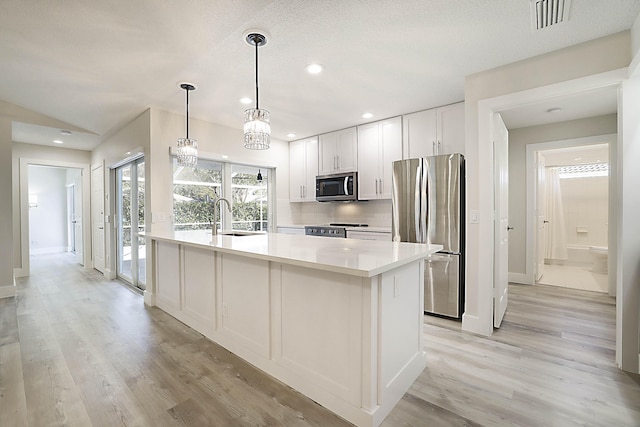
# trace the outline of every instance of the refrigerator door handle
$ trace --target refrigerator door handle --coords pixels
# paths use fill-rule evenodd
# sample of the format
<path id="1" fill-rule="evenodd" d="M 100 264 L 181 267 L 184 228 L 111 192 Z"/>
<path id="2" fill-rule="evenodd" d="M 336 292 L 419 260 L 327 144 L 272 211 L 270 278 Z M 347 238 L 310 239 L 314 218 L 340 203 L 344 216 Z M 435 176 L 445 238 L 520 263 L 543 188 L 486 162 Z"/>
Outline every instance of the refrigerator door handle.
<path id="1" fill-rule="evenodd" d="M 440 261 L 451 261 L 455 258 L 451 255 L 446 255 L 436 254 L 432 254 L 427 257 L 427 260 Z"/>

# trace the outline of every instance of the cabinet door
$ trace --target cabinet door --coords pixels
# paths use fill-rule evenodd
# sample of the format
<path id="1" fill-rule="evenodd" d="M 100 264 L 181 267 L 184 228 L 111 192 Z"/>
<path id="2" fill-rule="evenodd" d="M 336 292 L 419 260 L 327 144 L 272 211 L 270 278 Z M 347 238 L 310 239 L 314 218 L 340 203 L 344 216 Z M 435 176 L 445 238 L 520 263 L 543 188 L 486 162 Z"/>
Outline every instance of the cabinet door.
<path id="1" fill-rule="evenodd" d="M 338 134 L 336 150 L 338 160 L 338 172 L 344 172 L 354 171 L 358 170 L 357 153 L 357 132 L 355 127 L 336 132 Z"/>
<path id="2" fill-rule="evenodd" d="M 290 202 L 300 202 L 303 198 L 303 185 L 305 181 L 305 162 L 306 164 L 305 143 L 304 139 L 299 141 L 293 141 L 289 143 L 290 159 L 290 168 L 289 172 L 290 190 Z"/>
<path id="3" fill-rule="evenodd" d="M 402 159 L 402 139 L 401 116 L 380 122 L 380 135 L 381 155 L 379 169 L 378 198 L 391 199 L 393 162 Z"/>
<path id="4" fill-rule="evenodd" d="M 303 183 L 303 201 L 315 201 L 315 185 L 316 177 L 318 174 L 318 137 L 313 137 L 305 140 L 305 177 Z"/>
<path id="5" fill-rule="evenodd" d="M 347 238 L 357 239 L 362 240 L 372 240 L 387 241 L 391 241 L 391 233 L 383 232 L 374 232 L 352 231 L 347 231 Z"/>
<path id="6" fill-rule="evenodd" d="M 380 128 L 379 123 L 372 123 L 366 125 L 358 126 L 357 131 L 357 143 L 359 163 L 358 180 L 358 199 L 363 200 L 374 199 L 378 198 L 380 173 L 379 172 L 380 144 Z"/>
<path id="7" fill-rule="evenodd" d="M 435 147 L 437 140 L 437 130 L 436 109 L 431 109 L 410 114 L 403 116 L 403 123 L 404 131 L 403 135 L 404 141 L 403 155 L 405 159 L 431 156 L 436 154 Z"/>
<path id="8" fill-rule="evenodd" d="M 465 146 L 465 109 L 464 102 L 437 108 L 438 134 L 437 142 L 440 148 L 439 153 L 441 154 L 460 153 L 464 154 Z"/>
<path id="9" fill-rule="evenodd" d="M 337 170 L 337 154 L 336 149 L 338 140 L 338 136 L 337 132 L 333 132 L 325 134 L 319 136 L 318 150 L 319 162 L 318 169 L 319 175 L 325 175 L 335 173 Z"/>

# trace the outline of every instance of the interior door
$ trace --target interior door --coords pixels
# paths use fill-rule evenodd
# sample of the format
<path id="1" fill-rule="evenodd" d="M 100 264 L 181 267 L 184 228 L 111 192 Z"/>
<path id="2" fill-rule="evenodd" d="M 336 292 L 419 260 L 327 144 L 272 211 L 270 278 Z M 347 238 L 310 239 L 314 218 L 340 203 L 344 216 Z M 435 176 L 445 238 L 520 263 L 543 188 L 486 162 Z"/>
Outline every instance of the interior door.
<path id="1" fill-rule="evenodd" d="M 102 165 L 92 167 L 91 175 L 91 201 L 92 223 L 92 248 L 94 268 L 103 273 L 105 270 L 105 243 L 104 220 L 104 174 Z"/>
<path id="2" fill-rule="evenodd" d="M 494 305 L 494 327 L 499 328 L 506 311 L 508 300 L 508 232 L 510 228 L 508 222 L 508 131 L 500 115 L 496 113 L 494 117 L 493 130 L 494 139 L 493 143 L 494 153 L 494 178 L 495 182 L 494 189 Z"/>
<path id="3" fill-rule="evenodd" d="M 84 259 L 83 255 L 84 251 L 83 246 L 83 220 L 82 222 L 83 203 L 82 176 L 82 172 L 81 169 L 75 179 L 75 183 L 73 187 L 74 193 L 74 224 L 73 222 L 74 230 L 74 236 L 75 240 L 74 245 L 75 249 L 76 261 L 79 264 L 84 265 Z"/>
<path id="4" fill-rule="evenodd" d="M 541 152 L 537 152 L 535 157 L 536 165 L 536 198 L 535 212 L 536 224 L 536 259 L 535 282 L 539 281 L 542 277 L 544 273 L 545 243 L 545 226 L 547 222 L 546 217 L 546 182 L 545 159 Z"/>

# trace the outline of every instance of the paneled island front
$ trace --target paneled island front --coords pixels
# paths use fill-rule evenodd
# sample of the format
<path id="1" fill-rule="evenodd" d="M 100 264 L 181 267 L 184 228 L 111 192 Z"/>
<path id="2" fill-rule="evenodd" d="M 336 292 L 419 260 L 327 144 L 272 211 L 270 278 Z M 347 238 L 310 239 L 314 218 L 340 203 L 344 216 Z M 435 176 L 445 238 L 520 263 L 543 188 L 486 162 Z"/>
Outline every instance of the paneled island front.
<path id="1" fill-rule="evenodd" d="M 437 245 L 425 245 L 384 241 L 367 241 L 269 233 L 257 235 L 213 235 L 203 232 L 150 232 L 145 235 L 152 252 L 147 267 L 149 277 L 144 303 L 160 308 L 242 358 L 358 426 L 376 426 L 381 423 L 426 366 L 426 356 L 423 349 L 423 300 L 424 258 L 442 248 Z"/>

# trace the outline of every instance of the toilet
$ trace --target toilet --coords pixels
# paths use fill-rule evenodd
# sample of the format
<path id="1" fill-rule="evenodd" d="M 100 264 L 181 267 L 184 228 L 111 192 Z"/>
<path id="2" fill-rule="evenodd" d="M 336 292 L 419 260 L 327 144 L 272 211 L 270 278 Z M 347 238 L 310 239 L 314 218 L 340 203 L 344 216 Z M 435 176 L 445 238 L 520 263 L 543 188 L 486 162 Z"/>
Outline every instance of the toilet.
<path id="1" fill-rule="evenodd" d="M 590 246 L 590 251 L 593 263 L 592 272 L 597 273 L 604 274 L 608 274 L 608 248 L 599 246 Z"/>

